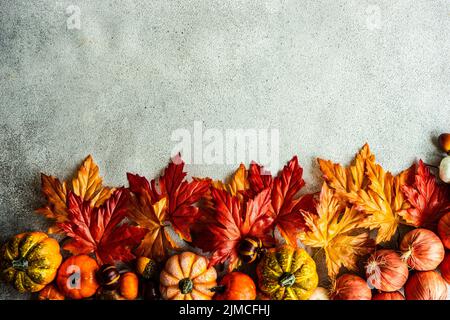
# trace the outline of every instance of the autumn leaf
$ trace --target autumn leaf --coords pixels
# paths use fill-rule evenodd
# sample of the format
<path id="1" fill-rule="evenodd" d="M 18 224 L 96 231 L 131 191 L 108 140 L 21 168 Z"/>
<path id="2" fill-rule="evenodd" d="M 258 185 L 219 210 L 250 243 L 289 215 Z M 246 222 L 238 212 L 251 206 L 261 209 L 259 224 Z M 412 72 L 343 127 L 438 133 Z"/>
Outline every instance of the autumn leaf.
<path id="1" fill-rule="evenodd" d="M 213 181 L 211 182 L 213 187 L 217 189 L 226 191 L 233 196 L 237 196 L 242 200 L 242 192 L 248 189 L 249 187 L 245 165 L 241 163 L 238 168 L 227 182 L 225 183 L 219 180 Z"/>
<path id="2" fill-rule="evenodd" d="M 389 172 L 385 172 L 381 166 L 375 163 L 375 156 L 371 154 L 369 146 L 365 144 L 349 167 L 345 168 L 340 165 L 325 160 L 319 159 L 319 163 L 324 179 L 330 188 L 335 191 L 337 198 L 345 204 L 354 205 L 357 210 L 362 211 L 368 216 L 364 226 L 371 230 L 378 229 L 376 243 L 389 241 L 395 233 L 401 220 L 400 213 L 409 207 L 402 194 L 401 187 L 405 183 L 409 176 L 410 170 L 406 170 L 399 175 L 395 177 Z"/>
<path id="3" fill-rule="evenodd" d="M 66 182 L 60 182 L 60 180 L 54 177 L 41 174 L 41 178 L 42 192 L 47 200 L 47 204 L 45 207 L 37 209 L 36 212 L 43 215 L 47 218 L 56 220 L 57 222 L 61 222 L 66 220 L 67 214 L 67 206 L 66 202 L 67 194 L 67 189 Z"/>
<path id="4" fill-rule="evenodd" d="M 421 227 L 435 229 L 438 221 L 445 213 L 450 211 L 450 192 L 448 186 L 444 185 L 439 185 L 435 176 L 430 171 L 424 163 L 420 160 L 415 173 L 413 183 L 403 185 L 401 189 L 407 200 L 411 205 L 411 207 L 405 210 L 400 211 L 399 213 L 405 220 L 409 224 L 416 227 Z"/>
<path id="5" fill-rule="evenodd" d="M 380 165 L 370 162 L 367 166 L 367 176 L 369 181 L 369 185 L 366 190 L 358 190 L 358 196 L 353 202 L 357 210 L 362 211 L 367 214 L 367 219 L 365 224 L 370 230 L 377 229 L 376 243 L 382 243 L 390 240 L 397 230 L 398 226 L 401 221 L 400 213 L 410 206 L 405 200 L 401 190 L 402 185 L 404 185 L 410 173 L 410 169 L 404 171 L 395 177 L 390 173 L 385 171 Z"/>
<path id="6" fill-rule="evenodd" d="M 374 163 L 375 159 L 374 155 L 371 152 L 368 144 L 365 144 L 356 156 L 351 165 L 345 168 L 342 165 L 333 163 L 329 160 L 317 159 L 324 179 L 330 188 L 334 190 L 339 199 L 346 201 L 357 198 L 357 192 L 362 189 L 365 189 L 368 183 L 368 180 L 365 173 L 368 163 Z"/>
<path id="7" fill-rule="evenodd" d="M 204 230 L 195 241 L 198 247 L 206 251 L 211 251 L 212 255 L 210 261 L 210 265 L 228 262 L 228 270 L 232 271 L 241 263 L 238 252 L 238 247 L 241 241 L 247 237 L 254 237 L 260 239 L 265 243 L 272 241 L 269 230 L 272 228 L 273 219 L 269 211 L 270 205 L 270 189 L 264 190 L 252 199 L 248 199 L 243 202 L 237 197 L 223 190 L 212 188 L 211 195 L 214 206 L 215 219 L 206 225 Z"/>
<path id="8" fill-rule="evenodd" d="M 66 221 L 68 214 L 68 206 L 67 202 L 69 192 L 73 192 L 83 200 L 89 202 L 89 206 L 98 207 L 104 203 L 111 195 L 115 188 L 110 188 L 102 186 L 102 179 L 99 174 L 99 169 L 93 160 L 92 156 L 89 155 L 83 162 L 78 171 L 72 183 L 62 182 L 56 177 L 41 174 L 41 178 L 42 192 L 47 201 L 45 206 L 36 210 L 37 213 L 55 221 L 57 223 Z M 57 233 L 61 231 L 55 224 L 49 228 L 49 233 Z"/>
<path id="9" fill-rule="evenodd" d="M 314 195 L 299 196 L 299 191 L 304 187 L 305 183 L 302 177 L 304 171 L 298 163 L 298 159 L 295 155 L 284 167 L 282 171 L 274 178 L 262 167 L 255 163 L 251 164 L 248 175 L 249 185 L 249 192 L 246 194 L 253 195 L 267 188 L 271 189 L 271 210 L 274 216 L 274 225 L 279 230 L 281 235 L 290 246 L 297 246 L 297 240 L 299 232 L 305 228 L 304 218 L 300 210 L 309 210 L 315 206 L 315 202 Z"/>
<path id="10" fill-rule="evenodd" d="M 138 252 L 144 255 L 162 259 L 167 253 L 166 247 L 169 249 L 177 247 L 175 239 L 173 239 L 169 232 L 170 226 L 183 240 L 191 241 L 191 228 L 194 223 L 200 216 L 198 207 L 195 205 L 207 191 L 210 184 L 209 180 L 194 179 L 191 183 L 185 180 L 186 174 L 183 170 L 184 163 L 179 156 L 171 161 L 161 177 L 157 180 L 148 181 L 145 177 L 129 173 L 127 175 L 130 187 L 129 188 L 133 195 L 130 208 L 130 218 L 138 224 L 147 230 L 147 234 L 143 241 L 139 247 Z"/>
<path id="11" fill-rule="evenodd" d="M 136 250 L 136 254 L 139 256 L 146 256 L 160 261 L 168 255 L 169 250 L 179 249 L 179 245 L 172 238 L 168 229 L 170 225 L 167 221 L 167 198 L 163 197 L 155 203 L 153 203 L 151 198 L 147 191 L 142 191 L 137 195 L 133 195 L 131 198 L 131 204 L 129 208 L 129 218 L 147 231 L 146 232 L 145 236 Z"/>
<path id="12" fill-rule="evenodd" d="M 72 189 L 75 194 L 85 201 L 89 201 L 92 206 L 98 207 L 102 205 L 111 195 L 114 189 L 103 187 L 102 183 L 102 179 L 99 173 L 99 168 L 93 160 L 92 156 L 90 154 L 85 160 L 79 169 L 76 176 L 72 181 Z"/>
<path id="13" fill-rule="evenodd" d="M 113 263 L 116 261 L 121 261 L 126 262 L 131 260 L 135 257 L 130 251 L 139 244 L 145 234 L 145 230 L 128 224 L 123 220 L 126 218 L 129 198 L 127 190 L 122 188 L 115 191 L 108 200 L 98 207 L 93 207 L 89 201 L 85 201 L 79 196 L 69 191 L 68 200 L 68 215 L 66 221 L 58 224 L 59 228 L 65 232 L 67 236 L 71 238 L 63 247 L 66 250 L 75 255 L 80 254 L 87 254 L 94 253 L 99 263 Z"/>
<path id="14" fill-rule="evenodd" d="M 353 271 L 357 271 L 357 262 L 360 257 L 370 252 L 373 248 L 372 240 L 370 240 L 368 232 L 360 231 L 365 219 L 365 215 L 352 208 L 344 206 L 325 183 L 321 190 L 319 202 L 314 213 L 302 211 L 308 230 L 299 234 L 303 244 L 314 247 L 324 249 L 328 274 L 331 278 L 335 278 L 342 266 Z"/>

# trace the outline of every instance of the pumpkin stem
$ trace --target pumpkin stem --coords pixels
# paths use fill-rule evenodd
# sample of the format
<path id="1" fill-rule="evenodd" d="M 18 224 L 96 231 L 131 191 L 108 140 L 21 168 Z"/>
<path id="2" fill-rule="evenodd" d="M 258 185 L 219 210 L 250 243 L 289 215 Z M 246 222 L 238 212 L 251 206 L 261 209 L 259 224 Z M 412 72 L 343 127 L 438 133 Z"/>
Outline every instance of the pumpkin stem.
<path id="1" fill-rule="evenodd" d="M 179 288 L 182 294 L 188 294 L 192 292 L 193 288 L 193 284 L 192 280 L 188 278 L 185 278 L 179 281 Z"/>
<path id="2" fill-rule="evenodd" d="M 295 282 L 296 278 L 295 278 L 294 274 L 287 272 L 286 271 L 279 279 L 279 284 L 283 287 L 288 287 L 292 286 Z"/>
<path id="3" fill-rule="evenodd" d="M 12 261 L 12 267 L 16 269 L 21 271 L 25 271 L 28 267 L 28 260 L 22 257 L 22 258 L 17 259 Z"/>
<path id="4" fill-rule="evenodd" d="M 225 292 L 226 288 L 227 287 L 223 285 L 219 285 L 214 287 L 213 287 L 210 289 L 208 289 L 212 292 L 218 293 L 221 294 Z"/>

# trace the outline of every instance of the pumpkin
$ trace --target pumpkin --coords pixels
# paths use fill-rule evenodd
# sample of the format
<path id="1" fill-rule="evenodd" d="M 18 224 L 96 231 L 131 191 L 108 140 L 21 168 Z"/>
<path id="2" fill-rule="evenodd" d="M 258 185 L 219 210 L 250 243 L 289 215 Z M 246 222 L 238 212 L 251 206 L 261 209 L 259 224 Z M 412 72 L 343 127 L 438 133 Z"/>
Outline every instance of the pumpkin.
<path id="1" fill-rule="evenodd" d="M 99 285 L 96 279 L 96 272 L 98 271 L 99 267 L 96 260 L 86 255 L 77 255 L 68 258 L 63 262 L 58 271 L 57 282 L 58 287 L 65 296 L 74 299 L 81 299 L 90 297 L 94 295 L 98 289 Z"/>
<path id="2" fill-rule="evenodd" d="M 189 252 L 185 252 L 170 257 L 167 261 L 160 275 L 160 292 L 163 299 L 168 300 L 210 300 L 214 294 L 212 290 L 216 285 L 217 274 L 214 267 L 208 267 L 208 259 L 202 256 Z"/>
<path id="3" fill-rule="evenodd" d="M 138 278 L 136 274 L 132 272 L 126 272 L 120 276 L 120 280 L 119 289 L 120 293 L 125 299 L 132 300 L 136 299 L 138 297 L 139 289 L 139 283 Z"/>
<path id="4" fill-rule="evenodd" d="M 120 274 L 116 267 L 112 265 L 107 264 L 100 267 L 100 268 L 96 275 L 99 283 L 105 290 L 113 290 L 118 288 L 119 284 Z"/>
<path id="5" fill-rule="evenodd" d="M 273 248 L 267 251 L 257 266 L 257 275 L 260 290 L 267 295 L 273 300 L 308 300 L 318 285 L 318 275 L 316 271 L 316 265 L 314 261 L 304 249 L 294 248 L 286 245 L 279 248 Z"/>
<path id="6" fill-rule="evenodd" d="M 49 284 L 40 291 L 38 296 L 38 300 L 64 300 L 65 298 L 63 294 L 52 284 Z"/>
<path id="7" fill-rule="evenodd" d="M 156 262 L 152 259 L 145 257 L 139 257 L 136 261 L 136 269 L 137 273 L 143 277 L 143 278 L 148 280 L 154 278 L 157 273 L 158 269 L 158 266 Z"/>
<path id="8" fill-rule="evenodd" d="M 61 263 L 62 259 L 60 252 L 60 247 L 57 241 L 46 234 L 42 232 L 30 232 L 28 233 L 23 233 L 13 236 L 2 248 L 0 252 L 0 274 L 2 279 L 6 282 L 11 284 L 20 292 L 36 292 L 41 290 L 48 284 L 53 281 L 57 273 L 57 270 Z"/>
<path id="9" fill-rule="evenodd" d="M 215 300 L 255 300 L 256 296 L 256 286 L 253 280 L 247 275 L 241 272 L 236 272 L 227 273 L 220 281 L 218 285 L 214 290 L 216 293 L 214 297 Z"/>

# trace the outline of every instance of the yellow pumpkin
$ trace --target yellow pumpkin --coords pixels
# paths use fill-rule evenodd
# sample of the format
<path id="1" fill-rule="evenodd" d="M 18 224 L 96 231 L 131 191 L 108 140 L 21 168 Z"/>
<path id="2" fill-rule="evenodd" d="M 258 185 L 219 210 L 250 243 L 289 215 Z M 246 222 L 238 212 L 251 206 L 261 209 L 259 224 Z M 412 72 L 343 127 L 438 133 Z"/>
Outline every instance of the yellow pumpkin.
<path id="1" fill-rule="evenodd" d="M 300 249 L 287 246 L 282 246 L 284 247 L 271 249 L 267 251 L 260 262 L 257 267 L 257 272 L 259 287 L 262 293 L 266 295 L 273 300 L 308 300 L 318 285 L 318 277 L 314 260 L 308 254 L 304 249 Z"/>
<path id="2" fill-rule="evenodd" d="M 185 252 L 171 257 L 167 260 L 164 270 L 160 273 L 160 287 L 161 297 L 166 300 L 210 300 L 215 293 L 210 290 L 216 286 L 217 273 L 214 267 L 208 267 L 208 259 L 202 256 L 189 252 Z"/>
<path id="3" fill-rule="evenodd" d="M 57 270 L 61 263 L 62 259 L 60 252 L 60 247 L 57 241 L 46 234 L 42 232 L 30 232 L 16 235 L 9 240 L 2 248 L 0 252 L 0 275 L 4 281 L 11 284 L 20 292 L 36 292 L 41 290 L 48 284 L 54 280 Z"/>

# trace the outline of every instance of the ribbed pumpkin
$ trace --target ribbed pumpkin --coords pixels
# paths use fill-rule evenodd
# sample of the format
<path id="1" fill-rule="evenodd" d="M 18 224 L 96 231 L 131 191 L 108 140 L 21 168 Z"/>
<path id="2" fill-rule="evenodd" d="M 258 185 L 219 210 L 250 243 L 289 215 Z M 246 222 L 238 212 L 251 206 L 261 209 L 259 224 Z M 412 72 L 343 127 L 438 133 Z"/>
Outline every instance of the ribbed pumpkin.
<path id="1" fill-rule="evenodd" d="M 36 292 L 42 289 L 55 278 L 58 268 L 62 261 L 62 257 L 60 253 L 60 247 L 57 241 L 46 234 L 42 232 L 30 232 L 16 235 L 9 240 L 2 248 L 0 254 L 0 273 L 2 278 L 5 282 L 10 283 L 20 292 Z"/>
<path id="2" fill-rule="evenodd" d="M 274 248 L 267 251 L 260 262 L 257 267 L 257 273 L 260 290 L 267 295 L 273 300 L 308 300 L 318 285 L 318 277 L 314 260 L 308 254 L 304 249 L 298 249 L 288 246 L 283 246 L 279 248 Z"/>
<path id="3" fill-rule="evenodd" d="M 202 256 L 189 252 L 185 252 L 170 257 L 167 261 L 160 275 L 160 287 L 161 297 L 166 300 L 211 300 L 214 293 L 211 289 L 216 287 L 217 272 L 213 267 L 208 267 L 208 259 Z"/>

